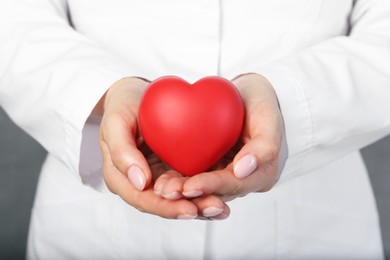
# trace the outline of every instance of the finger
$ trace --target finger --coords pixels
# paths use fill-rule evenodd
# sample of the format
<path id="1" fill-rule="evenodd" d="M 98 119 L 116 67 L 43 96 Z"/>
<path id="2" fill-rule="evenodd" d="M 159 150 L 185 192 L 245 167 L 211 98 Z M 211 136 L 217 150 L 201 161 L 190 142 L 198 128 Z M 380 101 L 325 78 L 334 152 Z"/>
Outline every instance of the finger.
<path id="1" fill-rule="evenodd" d="M 220 196 L 223 196 L 227 194 L 231 194 L 238 195 L 241 189 L 242 185 L 242 181 L 236 178 L 233 174 L 231 167 L 228 168 L 199 174 L 194 176 L 190 178 L 184 183 L 183 190 L 183 194 L 187 197 L 198 197 L 194 195 L 200 196 L 199 194 L 203 195 L 203 196 L 212 194 Z"/>
<path id="2" fill-rule="evenodd" d="M 107 144 L 105 142 L 101 142 L 101 147 L 103 158 L 103 176 L 106 184 L 110 191 L 116 194 L 118 194 L 118 189 L 120 185 L 124 185 L 126 183 L 130 182 L 129 178 L 120 171 L 114 164 L 112 160 L 111 154 Z"/>
<path id="3" fill-rule="evenodd" d="M 118 81 L 111 86 L 107 92 L 104 104 L 104 114 L 102 120 L 100 135 L 101 142 L 106 143 L 112 161 L 116 168 L 129 178 L 134 186 L 139 190 L 142 190 L 150 184 L 151 180 L 151 172 L 143 154 L 139 150 L 137 145 L 142 139 L 138 132 L 138 124 L 137 120 L 138 112 L 138 104 L 143 91 L 148 83 L 138 78 L 125 78 Z"/>
<path id="4" fill-rule="evenodd" d="M 136 117 L 126 115 L 126 118 L 122 115 L 118 113 L 113 113 L 104 117 L 101 127 L 101 138 L 109 151 L 112 162 L 118 170 L 127 176 L 136 189 L 141 191 L 150 184 L 152 178 L 150 169 L 146 160 L 142 152 L 138 150 L 135 138 L 137 134 L 137 126 Z"/>
<path id="5" fill-rule="evenodd" d="M 196 204 L 200 213 L 198 218 L 202 218 L 212 219 L 216 218 L 217 219 L 224 219 L 228 217 L 230 213 L 230 209 L 229 209 L 228 205 L 219 198 L 218 197 L 213 195 L 209 195 L 209 196 L 202 197 L 191 200 Z"/>
<path id="6" fill-rule="evenodd" d="M 223 170 L 204 173 L 199 174 L 188 179 L 183 186 L 183 194 L 188 197 L 192 194 L 201 194 L 205 195 L 212 194 L 219 196 L 224 201 L 229 201 L 233 199 L 247 195 L 248 193 L 261 191 L 262 192 L 268 191 L 273 185 L 275 183 L 277 174 L 273 172 L 277 162 L 273 162 L 271 163 L 262 165 L 255 170 L 252 174 L 243 179 L 238 179 L 234 174 L 231 166 Z"/>
<path id="7" fill-rule="evenodd" d="M 164 186 L 162 192 L 162 196 L 167 199 L 174 200 L 175 200 L 179 199 L 183 197 L 182 193 L 183 189 L 183 186 L 185 182 L 188 177 L 183 177 L 185 176 L 177 175 L 179 176 L 175 176 L 169 179 Z"/>
<path id="8" fill-rule="evenodd" d="M 278 159 L 279 154 L 281 147 L 282 134 L 284 133 L 283 122 L 278 108 L 275 104 L 267 106 L 263 104 L 251 109 L 251 113 L 247 117 L 244 130 L 243 139 L 244 144 L 233 160 L 234 169 L 234 173 L 237 178 L 241 179 L 245 178 L 256 170 L 258 166 L 269 164 Z"/>
<path id="9" fill-rule="evenodd" d="M 104 153 L 103 174 L 104 178 L 109 189 L 119 196 L 126 202 L 137 209 L 142 212 L 153 214 L 164 218 L 175 219 L 193 219 L 197 217 L 198 209 L 196 205 L 190 201 L 186 200 L 180 200 L 172 201 L 156 196 L 151 188 L 149 188 L 142 192 L 137 190 L 130 182 L 115 166 L 111 161 L 110 154 L 107 147 L 102 149 L 107 152 Z"/>
<path id="10" fill-rule="evenodd" d="M 276 137 L 271 140 L 263 139 L 258 137 L 253 139 L 243 146 L 241 150 L 237 154 L 233 162 L 234 167 L 233 168 L 234 174 L 237 178 L 241 179 L 245 178 L 254 172 L 260 166 L 266 165 L 271 163 L 276 160 L 278 160 L 280 148 L 280 141 Z"/>
<path id="11" fill-rule="evenodd" d="M 176 200 L 168 200 L 161 197 L 156 196 L 153 190 L 150 188 L 142 192 L 136 190 L 132 192 L 124 192 L 121 197 L 122 199 L 142 212 L 153 214 L 164 218 L 175 219 L 192 219 L 196 218 L 198 214 L 198 210 L 196 206 L 190 201 L 184 199 Z"/>
<path id="12" fill-rule="evenodd" d="M 244 155 L 252 153 L 256 156 L 260 163 L 267 163 L 273 160 L 279 152 L 283 131 L 283 119 L 280 110 L 277 98 L 272 86 L 267 79 L 259 75 L 252 73 L 235 78 L 234 82 L 240 90 L 246 109 L 246 115 L 242 137 L 243 145 L 255 139 L 255 143 L 252 143 L 248 146 L 241 148 L 239 153 L 235 157 L 234 162 L 235 162 Z M 260 145 L 258 150 L 254 145 Z"/>
<path id="13" fill-rule="evenodd" d="M 169 183 L 171 179 L 177 178 L 181 176 L 178 172 L 171 170 L 169 170 L 159 176 L 155 181 L 154 186 L 154 190 L 155 194 L 159 196 L 163 196 L 168 199 L 177 199 L 181 197 L 181 187 L 179 187 L 180 194 L 176 194 L 174 193 L 178 191 L 175 189 L 169 191 L 164 187 Z"/>
<path id="14" fill-rule="evenodd" d="M 243 146 L 242 148 L 236 156 L 233 162 L 233 171 L 236 178 L 244 180 L 251 175 L 256 175 L 251 179 L 255 179 L 255 183 L 258 187 L 257 191 L 267 191 L 272 188 L 276 181 L 280 172 L 279 165 L 279 158 L 281 147 L 281 143 L 282 141 L 278 134 L 273 133 L 273 136 L 268 139 L 260 137 L 256 137 Z"/>
<path id="15" fill-rule="evenodd" d="M 223 220 L 228 218 L 230 214 L 230 212 L 231 212 L 229 207 L 226 205 L 225 204 L 224 211 L 222 213 L 213 217 L 211 217 L 211 220 Z"/>

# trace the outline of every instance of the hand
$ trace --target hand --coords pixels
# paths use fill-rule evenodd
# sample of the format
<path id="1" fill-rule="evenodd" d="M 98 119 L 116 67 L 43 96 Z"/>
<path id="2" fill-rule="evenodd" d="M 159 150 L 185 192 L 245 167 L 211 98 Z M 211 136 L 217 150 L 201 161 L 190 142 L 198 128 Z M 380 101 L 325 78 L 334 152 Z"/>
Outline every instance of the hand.
<path id="1" fill-rule="evenodd" d="M 153 156 L 144 144 L 138 126 L 138 109 L 141 96 L 145 88 L 149 84 L 147 81 L 137 78 L 125 78 L 113 84 L 99 103 L 93 112 L 96 115 L 103 115 L 100 130 L 100 142 L 103 158 L 103 176 L 107 186 L 110 191 L 118 195 L 126 202 L 141 211 L 167 218 L 182 218 L 189 219 L 197 217 L 198 207 L 194 202 L 187 200 L 168 200 L 156 195 L 153 190 L 151 183 L 153 178 L 151 168 L 156 177 L 167 169 L 162 163 Z M 149 163 L 144 157 L 148 157 Z"/>
<path id="2" fill-rule="evenodd" d="M 211 194 L 215 196 L 224 202 L 246 195 L 252 192 L 265 192 L 270 190 L 276 182 L 279 176 L 281 165 L 285 163 L 280 161 L 280 153 L 282 146 L 282 139 L 284 135 L 284 126 L 276 95 L 270 83 L 263 77 L 257 74 L 245 74 L 233 80 L 233 82 L 239 90 L 243 100 L 246 112 L 246 117 L 241 140 L 233 150 L 219 163 L 214 171 L 199 174 L 189 178 L 185 178 L 172 173 L 160 177 L 155 184 L 155 192 L 168 199 L 176 199 L 181 197 L 179 196 L 173 197 L 169 195 L 179 193 L 188 198 L 197 198 L 198 202 L 206 203 Z M 217 218 L 222 216 L 216 215 L 210 217 Z"/>

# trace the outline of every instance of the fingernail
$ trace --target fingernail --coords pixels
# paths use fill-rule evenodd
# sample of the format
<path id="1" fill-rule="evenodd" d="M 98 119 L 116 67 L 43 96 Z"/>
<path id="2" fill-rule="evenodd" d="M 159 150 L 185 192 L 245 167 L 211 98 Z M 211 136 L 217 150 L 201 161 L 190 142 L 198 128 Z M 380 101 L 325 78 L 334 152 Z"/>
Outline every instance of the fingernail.
<path id="1" fill-rule="evenodd" d="M 241 179 L 246 177 L 252 173 L 254 172 L 254 171 L 257 167 L 256 157 L 255 156 L 251 154 L 248 154 L 244 156 L 235 164 L 234 169 L 234 173 L 237 178 Z"/>
<path id="2" fill-rule="evenodd" d="M 205 217 L 213 217 L 218 215 L 222 213 L 223 212 L 223 208 L 213 207 L 207 207 L 209 208 L 205 208 L 202 212 L 202 215 Z"/>
<path id="3" fill-rule="evenodd" d="M 186 197 L 192 198 L 201 196 L 202 194 L 203 196 L 203 192 L 199 190 L 193 190 L 191 191 L 183 191 L 182 195 L 183 194 Z"/>
<path id="4" fill-rule="evenodd" d="M 184 220 L 189 220 L 194 219 L 198 216 L 197 215 L 183 214 L 178 216 L 177 215 L 177 219 Z"/>
<path id="5" fill-rule="evenodd" d="M 212 217 L 211 220 L 223 220 L 229 217 L 229 215 L 222 213 L 216 216 L 217 217 Z"/>
<path id="6" fill-rule="evenodd" d="M 144 188 L 146 180 L 145 176 L 140 167 L 134 164 L 132 165 L 131 165 L 128 171 L 128 177 L 130 181 L 137 190 L 142 191 Z"/>

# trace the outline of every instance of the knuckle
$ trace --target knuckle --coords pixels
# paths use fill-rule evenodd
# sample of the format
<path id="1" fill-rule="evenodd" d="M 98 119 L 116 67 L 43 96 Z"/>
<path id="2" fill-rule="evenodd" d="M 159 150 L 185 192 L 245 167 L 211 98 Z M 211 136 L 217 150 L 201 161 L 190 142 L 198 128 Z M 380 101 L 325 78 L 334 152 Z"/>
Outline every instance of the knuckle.
<path id="1" fill-rule="evenodd" d="M 110 152 L 112 163 L 117 169 L 121 171 L 125 171 L 125 167 L 126 168 L 123 162 L 123 157 L 125 153 L 119 148 L 113 148 L 109 150 L 111 151 Z"/>
<path id="2" fill-rule="evenodd" d="M 237 196 L 241 196 L 245 194 L 243 191 L 243 185 L 241 181 L 235 181 L 232 186 L 231 193 L 232 194 Z"/>
<path id="3" fill-rule="evenodd" d="M 117 195 L 117 191 L 116 193 L 115 189 L 112 189 L 114 188 L 110 186 L 112 185 L 106 185 L 109 191 L 114 194 Z"/>
<path id="4" fill-rule="evenodd" d="M 280 149 L 278 144 L 275 142 L 267 142 L 264 149 L 264 154 L 267 161 L 273 161 L 278 159 Z"/>
<path id="5" fill-rule="evenodd" d="M 142 213 L 148 213 L 146 209 L 143 207 L 139 205 L 135 206 L 136 209 Z"/>
<path id="6" fill-rule="evenodd" d="M 123 153 L 122 152 L 120 148 L 114 147 L 110 147 L 110 152 L 111 158 L 114 164 L 116 164 L 119 160 L 119 159 Z"/>
<path id="7" fill-rule="evenodd" d="M 105 175 L 103 171 L 103 178 L 106 185 L 106 186 L 110 192 L 116 195 L 118 195 L 117 189 L 116 189 L 115 185 L 112 184 L 112 182 L 109 177 L 108 178 L 106 173 Z"/>
<path id="8" fill-rule="evenodd" d="M 270 185 L 265 186 L 262 190 L 261 188 L 261 192 L 265 193 L 270 191 L 272 188 L 272 186 Z"/>
<path id="9" fill-rule="evenodd" d="M 149 212 L 145 206 L 144 202 L 143 204 L 142 201 L 142 200 L 139 195 L 141 193 L 136 193 L 135 195 L 134 193 L 133 203 L 130 203 L 133 207 L 142 213 L 149 213 Z"/>
<path id="10" fill-rule="evenodd" d="M 261 189 L 258 190 L 258 192 L 265 193 L 271 191 L 272 187 L 273 189 L 274 183 L 275 182 L 269 182 L 269 183 L 264 185 Z"/>

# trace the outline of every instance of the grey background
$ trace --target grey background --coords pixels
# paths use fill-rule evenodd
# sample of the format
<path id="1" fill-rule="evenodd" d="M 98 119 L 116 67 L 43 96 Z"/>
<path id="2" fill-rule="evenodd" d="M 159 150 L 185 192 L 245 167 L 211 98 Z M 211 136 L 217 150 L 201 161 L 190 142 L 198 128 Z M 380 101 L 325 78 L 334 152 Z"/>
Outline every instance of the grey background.
<path id="1" fill-rule="evenodd" d="M 0 108 L 0 259 L 24 259 L 28 227 L 29 223 L 30 213 L 39 172 L 46 153 L 41 146 L 15 126 Z M 368 168 L 376 197 L 380 215 L 386 256 L 390 260 L 390 199 L 390 191 L 389 187 L 390 183 L 390 136 L 362 150 Z"/>

